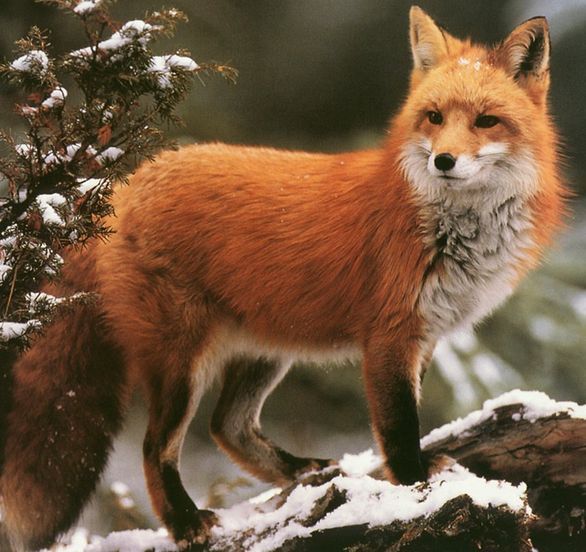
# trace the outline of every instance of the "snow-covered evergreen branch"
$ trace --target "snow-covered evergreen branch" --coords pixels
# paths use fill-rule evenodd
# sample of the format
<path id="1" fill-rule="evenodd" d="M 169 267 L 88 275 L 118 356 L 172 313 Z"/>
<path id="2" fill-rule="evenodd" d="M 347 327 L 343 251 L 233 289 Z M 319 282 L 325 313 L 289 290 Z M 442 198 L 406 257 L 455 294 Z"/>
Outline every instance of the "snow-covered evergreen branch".
<path id="1" fill-rule="evenodd" d="M 0 66 L 0 76 L 19 90 L 23 99 L 15 108 L 26 130 L 16 138 L 8 132 L 0 132 L 0 348 L 25 346 L 28 334 L 39 329 L 52 317 L 58 307 L 89 299 L 88 294 L 77 294 L 65 301 L 60 298 L 30 299 L 44 281 L 58 277 L 63 260 L 61 254 L 64 248 L 83 244 L 90 238 L 107 236 L 110 231 L 106 221 L 111 212 L 109 201 L 113 183 L 122 180 L 138 161 L 152 156 L 166 141 L 161 126 L 180 122 L 174 110 L 186 94 L 195 74 L 214 71 L 233 80 L 235 73 L 230 68 L 209 64 L 198 64 L 183 50 L 156 56 L 152 46 L 158 38 L 172 35 L 177 24 L 187 19 L 179 10 L 169 9 L 149 13 L 143 18 L 118 24 L 112 17 L 110 0 L 40 0 L 77 18 L 90 44 L 62 55 L 54 56 L 46 33 L 33 27 L 26 38 L 18 41 L 16 58 Z M 66 89 L 63 82 L 74 83 L 76 91 Z"/>

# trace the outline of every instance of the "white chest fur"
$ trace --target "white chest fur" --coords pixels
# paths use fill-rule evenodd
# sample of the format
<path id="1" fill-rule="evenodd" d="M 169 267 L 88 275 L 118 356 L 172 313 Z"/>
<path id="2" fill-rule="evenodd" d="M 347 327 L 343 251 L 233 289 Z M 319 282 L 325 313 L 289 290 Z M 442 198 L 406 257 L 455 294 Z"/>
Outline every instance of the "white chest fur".
<path id="1" fill-rule="evenodd" d="M 445 198 L 430 206 L 427 223 L 429 239 L 435 242 L 436 254 L 428 273 L 419 301 L 419 309 L 431 330 L 437 337 L 458 327 L 475 323 L 495 308 L 511 293 L 518 269 L 528 249 L 532 246 L 531 233 L 532 224 L 525 202 L 517 198 L 511 198 L 498 205 L 483 209 L 481 204 L 455 205 Z"/>

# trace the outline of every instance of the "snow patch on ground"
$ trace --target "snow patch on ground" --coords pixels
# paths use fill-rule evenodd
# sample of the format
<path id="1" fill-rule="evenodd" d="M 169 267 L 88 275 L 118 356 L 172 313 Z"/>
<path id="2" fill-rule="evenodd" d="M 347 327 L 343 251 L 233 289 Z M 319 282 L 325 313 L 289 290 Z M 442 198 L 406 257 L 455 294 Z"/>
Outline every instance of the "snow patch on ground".
<path id="1" fill-rule="evenodd" d="M 71 536 L 68 544 L 62 544 L 52 548 L 51 552 L 146 552 L 174 552 L 177 548 L 165 529 L 153 530 L 133 530 L 114 532 L 105 538 L 94 536 L 89 536 L 87 530 L 79 527 Z M 50 552 L 47 550 L 42 552 Z"/>

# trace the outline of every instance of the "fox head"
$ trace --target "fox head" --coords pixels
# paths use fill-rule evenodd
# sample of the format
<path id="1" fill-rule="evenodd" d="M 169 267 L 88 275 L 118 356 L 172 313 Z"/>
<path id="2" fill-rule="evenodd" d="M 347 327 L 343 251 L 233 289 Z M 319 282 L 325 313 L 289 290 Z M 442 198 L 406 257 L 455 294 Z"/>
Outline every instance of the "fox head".
<path id="1" fill-rule="evenodd" d="M 543 170 L 555 170 L 555 150 L 555 134 L 547 113 L 550 46 L 547 20 L 540 16 L 520 24 L 501 44 L 489 48 L 473 44 L 468 40 L 460 40 L 450 35 L 419 8 L 414 6 L 410 13 L 410 40 L 414 66 L 412 71 L 409 97 L 396 121 L 394 136 L 400 136 L 400 165 L 407 179 L 417 194 L 429 199 L 450 195 L 460 200 L 474 196 L 503 201 L 514 196 L 533 196 L 541 184 Z"/>

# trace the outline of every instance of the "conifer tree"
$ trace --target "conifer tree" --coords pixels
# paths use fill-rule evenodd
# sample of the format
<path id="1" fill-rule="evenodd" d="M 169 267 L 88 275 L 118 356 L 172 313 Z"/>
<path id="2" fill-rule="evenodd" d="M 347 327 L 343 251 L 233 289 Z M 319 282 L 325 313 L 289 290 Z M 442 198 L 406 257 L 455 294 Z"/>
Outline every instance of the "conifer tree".
<path id="1" fill-rule="evenodd" d="M 92 298 L 82 291 L 70 297 L 52 297 L 38 291 L 42 282 L 59 276 L 64 248 L 83 245 L 89 239 L 107 237 L 110 231 L 104 218 L 111 214 L 109 202 L 113 183 L 122 181 L 140 159 L 151 157 L 166 141 L 161 126 L 179 122 L 174 110 L 188 90 L 194 76 L 202 73 L 217 72 L 230 79 L 236 74 L 231 68 L 212 64 L 198 64 L 185 52 L 179 51 L 164 55 L 155 55 L 152 46 L 158 38 L 172 35 L 177 23 L 187 20 L 179 10 L 169 9 L 147 13 L 144 19 L 118 23 L 110 15 L 111 0 L 41 0 L 76 17 L 82 26 L 89 45 L 55 57 L 47 34 L 34 27 L 25 39 L 17 41 L 17 57 L 0 66 L 0 75 L 21 91 L 23 100 L 15 107 L 26 131 L 16 138 L 7 132 L 0 132 L 0 350 L 6 351 L 25 346 L 29 336 L 40 328 L 60 309 Z"/>

